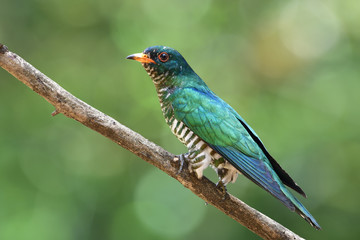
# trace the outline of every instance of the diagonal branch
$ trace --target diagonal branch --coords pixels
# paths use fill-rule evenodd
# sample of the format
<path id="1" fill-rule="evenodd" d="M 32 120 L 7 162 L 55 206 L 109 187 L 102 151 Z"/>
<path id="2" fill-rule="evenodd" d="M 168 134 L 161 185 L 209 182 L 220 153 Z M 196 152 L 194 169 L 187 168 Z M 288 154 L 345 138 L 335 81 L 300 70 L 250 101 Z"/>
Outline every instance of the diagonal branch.
<path id="1" fill-rule="evenodd" d="M 9 51 L 6 46 L 0 44 L 0 66 L 41 96 L 56 108 L 53 115 L 61 113 L 68 117 L 73 119 L 94 130 L 135 154 L 144 160 L 160 169 L 177 180 L 188 189 L 208 203 L 211 204 L 264 239 L 290 239 L 297 240 L 302 238 L 268 217 L 247 205 L 232 195 L 223 200 L 223 195 L 216 185 L 206 178 L 198 179 L 192 174 L 185 170 L 178 174 L 177 173 L 179 166 L 173 161 L 174 155 L 168 152 L 162 148 L 103 113 L 77 98 L 68 92 L 59 85 L 16 54 Z"/>

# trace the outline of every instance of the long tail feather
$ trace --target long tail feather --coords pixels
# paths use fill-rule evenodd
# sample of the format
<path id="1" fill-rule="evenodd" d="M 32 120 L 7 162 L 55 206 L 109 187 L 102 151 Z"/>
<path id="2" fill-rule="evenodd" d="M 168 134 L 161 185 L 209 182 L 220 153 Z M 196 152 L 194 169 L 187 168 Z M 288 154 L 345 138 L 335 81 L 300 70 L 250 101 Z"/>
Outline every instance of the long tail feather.
<path id="1" fill-rule="evenodd" d="M 227 160 L 243 174 L 255 183 L 267 191 L 282 202 L 286 206 L 292 211 L 294 211 L 304 218 L 310 225 L 317 229 L 321 229 L 320 225 L 316 221 L 312 215 L 309 212 L 300 202 L 285 186 L 279 177 L 271 167 L 266 162 L 255 159 L 245 155 L 238 151 L 230 147 L 225 147 L 210 145 L 215 150 Z"/>
<path id="2" fill-rule="evenodd" d="M 318 230 L 322 229 L 321 228 L 321 227 L 317 222 L 315 219 L 309 212 L 300 202 L 300 201 L 293 196 L 293 199 L 291 199 L 295 206 L 295 212 L 299 214 L 302 217 L 311 225 Z"/>

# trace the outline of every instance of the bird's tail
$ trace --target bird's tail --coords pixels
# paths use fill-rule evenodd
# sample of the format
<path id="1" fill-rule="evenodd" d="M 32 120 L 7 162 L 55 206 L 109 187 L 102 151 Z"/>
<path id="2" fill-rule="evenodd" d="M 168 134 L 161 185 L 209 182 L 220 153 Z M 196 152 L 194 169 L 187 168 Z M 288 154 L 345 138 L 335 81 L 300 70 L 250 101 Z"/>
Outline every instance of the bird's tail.
<path id="1" fill-rule="evenodd" d="M 318 230 L 322 228 L 320 226 L 315 219 L 310 213 L 295 196 L 284 186 L 282 189 L 282 190 L 284 193 L 289 199 L 294 206 L 294 211 L 300 215 L 303 218 L 311 225 Z"/>
<path id="2" fill-rule="evenodd" d="M 256 159 L 246 155 L 239 151 L 231 147 L 225 147 L 214 145 L 209 144 L 211 148 L 215 149 L 218 153 L 231 163 L 236 169 L 255 183 L 267 191 L 282 202 L 286 206 L 292 211 L 294 211 L 304 218 L 308 222 L 316 229 L 320 229 L 321 228 L 312 215 L 308 211 L 283 183 L 280 178 L 271 166 L 270 163 Z"/>

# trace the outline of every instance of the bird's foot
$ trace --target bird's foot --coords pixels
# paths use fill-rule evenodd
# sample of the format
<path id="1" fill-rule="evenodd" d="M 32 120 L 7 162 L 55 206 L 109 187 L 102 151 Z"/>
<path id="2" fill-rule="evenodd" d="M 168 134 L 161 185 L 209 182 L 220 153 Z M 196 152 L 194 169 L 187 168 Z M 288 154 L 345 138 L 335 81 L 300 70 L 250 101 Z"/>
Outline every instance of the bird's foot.
<path id="1" fill-rule="evenodd" d="M 224 185 L 226 185 L 230 182 L 234 183 L 236 180 L 238 176 L 238 170 L 232 166 L 229 162 L 225 161 L 225 162 L 221 164 L 215 169 L 218 175 L 219 179 Z"/>
<path id="2" fill-rule="evenodd" d="M 187 159 L 188 155 L 188 153 L 186 153 L 184 154 L 176 155 L 173 160 L 176 162 L 179 161 L 180 167 L 179 165 L 179 169 L 177 173 L 178 174 L 180 174 L 181 173 L 183 169 L 184 163 Z"/>
<path id="3" fill-rule="evenodd" d="M 206 158 L 206 156 L 205 155 L 201 155 L 199 150 L 194 150 L 196 151 L 190 151 L 187 153 L 175 156 L 173 161 L 180 161 L 180 167 L 178 173 L 178 174 L 182 171 L 185 161 L 188 163 L 188 168 L 190 173 L 195 172 L 197 178 L 200 179 L 202 178 L 204 169 L 205 169 L 209 166 L 211 158 Z"/>
<path id="4" fill-rule="evenodd" d="M 216 185 L 216 187 L 220 189 L 221 193 L 223 194 L 223 196 L 222 200 L 225 200 L 228 194 L 227 192 L 226 185 L 220 180 Z"/>

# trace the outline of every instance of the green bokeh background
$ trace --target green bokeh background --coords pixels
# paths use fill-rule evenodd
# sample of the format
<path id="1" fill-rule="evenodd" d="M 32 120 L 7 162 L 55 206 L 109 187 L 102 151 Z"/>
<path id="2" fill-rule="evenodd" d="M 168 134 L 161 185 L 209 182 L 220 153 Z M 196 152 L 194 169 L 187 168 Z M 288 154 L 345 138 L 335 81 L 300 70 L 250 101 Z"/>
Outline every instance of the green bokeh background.
<path id="1" fill-rule="evenodd" d="M 228 191 L 306 239 L 356 239 L 360 234 L 359 182 L 360 116 L 359 110 L 360 68 L 360 4 L 350 0 L 314 1 L 269 1 L 253 0 L 231 1 L 103 0 L 0 0 L 0 42 L 6 45 L 73 94 L 173 153 L 180 154 L 186 150 L 174 137 L 164 122 L 152 83 L 140 64 L 124 59 L 127 55 L 138 52 L 151 45 L 167 45 L 178 49 L 197 72 L 217 94 L 233 106 L 256 131 L 272 154 L 308 194 L 308 199 L 300 198 L 324 229 L 318 232 L 275 199 L 242 176 L 228 187 Z M 78 123 L 61 115 L 52 118 L 53 107 L 5 71 L 0 68 L 0 240 L 130 239 L 260 239 L 258 237 L 213 207 L 207 205 L 177 182 L 122 148 Z M 205 174 L 216 182 L 215 174 L 209 169 Z"/>

